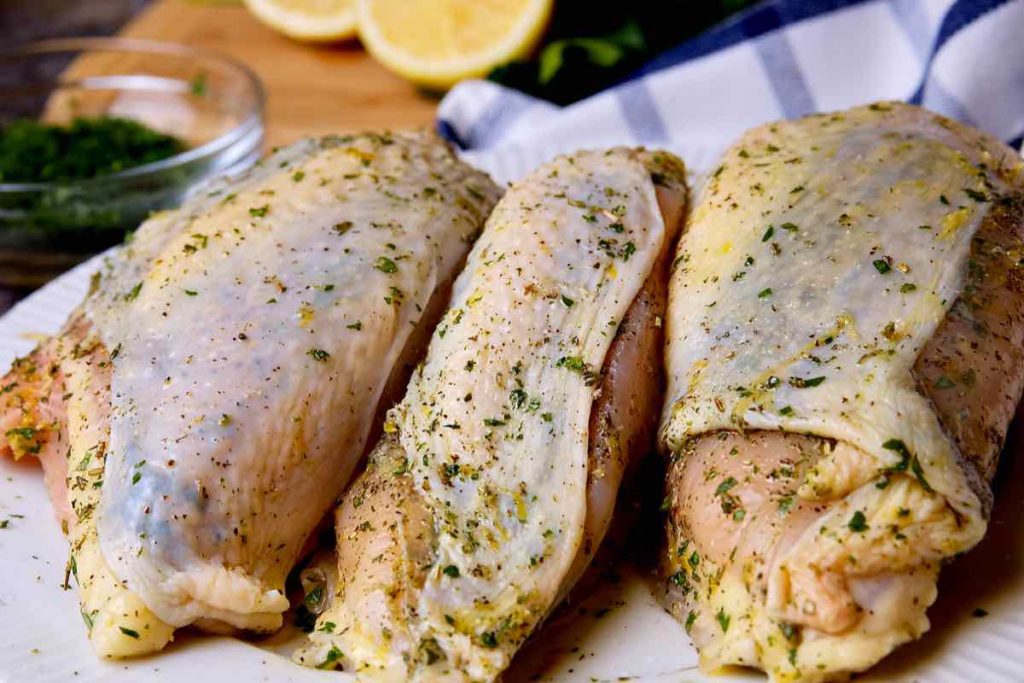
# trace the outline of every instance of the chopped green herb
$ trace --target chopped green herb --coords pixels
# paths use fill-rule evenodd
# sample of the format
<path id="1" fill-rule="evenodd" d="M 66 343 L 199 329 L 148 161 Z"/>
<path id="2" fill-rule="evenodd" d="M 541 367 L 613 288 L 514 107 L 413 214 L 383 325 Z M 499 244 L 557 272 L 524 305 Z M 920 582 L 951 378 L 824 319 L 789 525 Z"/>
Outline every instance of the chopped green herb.
<path id="1" fill-rule="evenodd" d="M 716 618 L 723 632 L 723 633 L 727 632 L 730 624 L 731 618 L 724 610 L 724 608 L 720 608 L 720 609 L 716 615 Z"/>
<path id="2" fill-rule="evenodd" d="M 922 486 L 926 491 L 931 492 L 934 490 L 926 479 L 924 473 L 923 469 L 918 458 L 917 457 L 913 457 L 910 464 L 911 470 Z"/>
<path id="3" fill-rule="evenodd" d="M 317 669 L 328 670 L 336 668 L 337 662 L 342 659 L 343 654 L 337 646 L 332 645 L 326 656 L 325 660 L 317 665 Z"/>
<path id="4" fill-rule="evenodd" d="M 737 480 L 734 477 L 730 476 L 720 483 L 716 489 L 715 494 L 716 496 L 720 496 L 726 493 L 731 489 L 737 484 Z"/>
<path id="5" fill-rule="evenodd" d="M 249 213 L 252 217 L 261 218 L 266 216 L 269 211 L 269 205 L 265 205 L 258 207 L 253 207 L 249 209 Z"/>
<path id="6" fill-rule="evenodd" d="M 900 292 L 905 294 L 910 293 L 917 290 L 917 286 L 912 283 L 905 283 L 900 287 Z"/>
<path id="7" fill-rule="evenodd" d="M 185 144 L 177 138 L 160 133 L 130 119 L 103 116 L 75 119 L 67 125 L 51 125 L 32 119 L 18 119 L 0 129 L 0 183 L 39 182 L 57 182 L 89 179 L 121 172 L 131 168 L 169 158 L 185 150 Z M 49 193 L 42 193 L 48 202 L 54 199 Z"/>
<path id="8" fill-rule="evenodd" d="M 459 568 L 454 565 L 446 565 L 443 570 L 443 574 L 451 578 L 459 578 L 460 574 Z"/>
<path id="9" fill-rule="evenodd" d="M 904 442 L 898 439 L 889 439 L 881 445 L 884 449 L 893 451 L 897 453 L 901 456 L 901 461 L 894 466 L 887 469 L 892 472 L 905 472 L 908 468 L 911 455 Z"/>
<path id="10" fill-rule="evenodd" d="M 685 624 L 685 629 L 688 634 L 697 618 L 697 613 L 691 610 L 688 614 Z"/>
<path id="11" fill-rule="evenodd" d="M 858 510 L 854 512 L 847 525 L 850 530 L 858 533 L 866 531 L 868 527 L 865 516 L 862 511 Z"/>
<path id="12" fill-rule="evenodd" d="M 330 356 L 328 352 L 322 349 L 312 348 L 307 351 L 307 355 L 311 356 L 315 361 L 320 362 L 326 362 Z"/>
<path id="13" fill-rule="evenodd" d="M 774 226 L 769 225 L 765 232 L 764 232 L 763 236 L 761 240 L 763 242 L 767 242 L 771 239 L 774 234 Z"/>
<path id="14" fill-rule="evenodd" d="M 818 386 L 824 382 L 826 378 L 823 376 L 817 376 L 819 377 L 807 378 L 793 377 L 788 380 L 788 383 L 795 388 L 809 388 Z"/>
<path id="15" fill-rule="evenodd" d="M 773 290 L 770 288 L 765 288 L 758 293 L 758 298 L 765 298 L 770 296 L 773 294 Z"/>
<path id="16" fill-rule="evenodd" d="M 390 274 L 397 272 L 398 268 L 395 262 L 386 256 L 379 256 L 375 262 L 374 267 L 378 270 L 385 273 Z"/>
<path id="17" fill-rule="evenodd" d="M 683 589 L 684 592 L 688 592 L 690 587 L 690 583 L 686 573 L 684 570 L 679 570 L 669 576 L 669 582 L 675 586 Z"/>
<path id="18" fill-rule="evenodd" d="M 779 513 L 783 515 L 787 514 L 791 509 L 795 501 L 794 495 L 788 495 L 783 497 L 779 500 L 778 507 Z"/>
<path id="19" fill-rule="evenodd" d="M 561 298 L 562 303 L 567 307 L 570 308 L 575 304 L 574 300 L 563 294 Z"/>
<path id="20" fill-rule="evenodd" d="M 19 427 L 10 429 L 5 432 L 5 436 L 10 437 L 19 437 L 23 439 L 30 440 L 35 438 L 37 434 L 37 430 L 32 427 Z"/>
<path id="21" fill-rule="evenodd" d="M 888 261 L 884 259 L 875 259 L 872 263 L 876 270 L 881 274 L 885 274 L 889 273 L 892 269 Z"/>
<path id="22" fill-rule="evenodd" d="M 312 610 L 320 606 L 324 597 L 324 585 L 315 585 L 305 596 L 303 602 L 307 608 Z"/>
<path id="23" fill-rule="evenodd" d="M 583 373 L 586 369 L 586 364 L 581 357 L 575 356 L 562 356 L 556 363 L 556 367 L 563 367 L 577 373 Z"/>
<path id="24" fill-rule="evenodd" d="M 204 72 L 200 72 L 194 76 L 190 83 L 190 90 L 193 95 L 197 97 L 203 97 L 207 92 L 207 74 Z"/>
<path id="25" fill-rule="evenodd" d="M 526 403 L 527 395 L 523 389 L 517 388 L 510 393 L 510 402 L 514 408 L 521 408 Z"/>
<path id="26" fill-rule="evenodd" d="M 121 626 L 119 626 L 120 632 L 129 637 L 135 639 L 140 639 L 139 633 L 135 630 Z"/>

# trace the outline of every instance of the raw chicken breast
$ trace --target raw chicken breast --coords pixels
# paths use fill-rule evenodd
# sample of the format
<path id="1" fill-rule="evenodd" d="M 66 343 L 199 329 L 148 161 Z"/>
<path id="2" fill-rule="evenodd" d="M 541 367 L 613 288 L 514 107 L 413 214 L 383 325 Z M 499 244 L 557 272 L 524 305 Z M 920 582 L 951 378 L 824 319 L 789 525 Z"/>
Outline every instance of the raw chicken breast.
<path id="1" fill-rule="evenodd" d="M 1024 383 L 1024 187 L 1019 155 L 982 133 L 912 106 L 886 103 L 761 127 L 745 135 L 729 152 L 708 182 L 681 246 L 671 285 L 668 336 L 669 401 L 662 421 L 663 446 L 669 452 L 668 601 L 693 638 L 707 670 L 735 663 L 762 668 L 776 681 L 821 681 L 868 668 L 898 645 L 921 635 L 929 627 L 925 612 L 936 596 L 936 580 L 941 562 L 971 548 L 985 532 L 997 457 Z"/>
<path id="2" fill-rule="evenodd" d="M 649 449 L 661 400 L 661 318 L 665 302 L 669 261 L 686 200 L 683 167 L 672 155 L 617 149 L 605 152 L 584 152 L 554 160 L 511 188 L 494 211 L 455 286 L 452 303 L 434 335 L 425 364 L 415 373 L 404 400 L 389 414 L 383 441 L 373 451 L 367 471 L 346 494 L 337 514 L 338 578 L 331 605 L 321 616 L 300 661 L 313 666 L 347 668 L 366 680 L 493 681 L 583 570 L 605 534 L 623 474 L 629 462 Z"/>
<path id="3" fill-rule="evenodd" d="M 117 657 L 158 650 L 171 639 L 174 629 L 193 623 L 264 631 L 279 628 L 285 608 L 284 582 L 311 532 L 339 495 L 361 457 L 390 389 L 401 387 L 441 310 L 454 277 L 499 193 L 486 176 L 457 161 L 447 147 L 430 134 L 335 136 L 279 150 L 247 174 L 143 225 L 131 243 L 115 252 L 94 282 L 92 291 L 61 333 L 15 365 L 4 383 L 3 405 L 8 447 L 14 456 L 35 453 L 42 459 L 58 513 L 64 518 L 72 546 L 70 569 L 80 584 L 83 616 L 98 654 Z"/>

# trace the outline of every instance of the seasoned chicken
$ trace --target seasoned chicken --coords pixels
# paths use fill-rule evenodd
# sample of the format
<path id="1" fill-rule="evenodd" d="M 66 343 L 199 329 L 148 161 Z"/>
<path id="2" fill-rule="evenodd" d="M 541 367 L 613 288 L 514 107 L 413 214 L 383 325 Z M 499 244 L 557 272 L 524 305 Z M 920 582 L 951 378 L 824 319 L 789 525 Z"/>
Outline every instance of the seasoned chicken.
<path id="1" fill-rule="evenodd" d="M 987 135 L 906 104 L 877 104 L 844 112 L 773 124 L 748 132 L 727 154 L 708 182 L 681 245 L 670 289 L 667 366 L 670 397 L 663 417 L 662 444 L 669 453 L 668 600 L 700 650 L 702 665 L 709 670 L 733 663 L 763 668 L 775 681 L 818 681 L 866 669 L 896 647 L 928 630 L 926 610 L 935 598 L 940 563 L 973 547 L 985 532 L 996 460 L 1024 383 L 1024 181 L 1020 156 Z"/>
<path id="2" fill-rule="evenodd" d="M 283 585 L 307 538 L 351 477 L 391 389 L 401 388 L 446 300 L 453 279 L 499 193 L 487 177 L 461 163 L 431 134 L 336 136 L 279 150 L 243 177 L 225 183 L 177 210 L 151 219 L 108 262 L 64 330 L 14 365 L 3 386 L 3 419 L 10 453 L 38 455 L 71 541 L 70 570 L 80 585 L 82 613 L 98 655 L 120 657 L 161 649 L 176 629 L 189 624 L 267 631 L 280 627 L 287 606 Z"/>
<path id="3" fill-rule="evenodd" d="M 686 200 L 683 165 L 671 155 L 619 149 L 604 152 L 584 152 L 554 160 L 511 188 L 497 206 L 455 286 L 452 303 L 434 335 L 425 362 L 414 375 L 404 399 L 388 416 L 384 439 L 371 454 L 368 468 L 347 493 L 337 514 L 338 580 L 330 607 L 321 616 L 300 661 L 322 667 L 342 666 L 368 680 L 493 680 L 577 578 L 605 534 L 625 467 L 650 446 L 661 401 L 661 318 L 665 303 L 669 261 Z"/>

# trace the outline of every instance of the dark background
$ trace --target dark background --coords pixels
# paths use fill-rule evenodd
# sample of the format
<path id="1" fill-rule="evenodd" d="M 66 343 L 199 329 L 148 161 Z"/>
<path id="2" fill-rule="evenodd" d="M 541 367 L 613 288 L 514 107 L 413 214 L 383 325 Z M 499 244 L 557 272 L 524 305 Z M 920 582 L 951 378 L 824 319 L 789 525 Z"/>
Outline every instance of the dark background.
<path id="1" fill-rule="evenodd" d="M 149 0 L 0 0 L 0 34 L 3 40 L 3 47 L 10 47 L 33 40 L 45 38 L 113 34 L 136 13 L 148 4 Z"/>

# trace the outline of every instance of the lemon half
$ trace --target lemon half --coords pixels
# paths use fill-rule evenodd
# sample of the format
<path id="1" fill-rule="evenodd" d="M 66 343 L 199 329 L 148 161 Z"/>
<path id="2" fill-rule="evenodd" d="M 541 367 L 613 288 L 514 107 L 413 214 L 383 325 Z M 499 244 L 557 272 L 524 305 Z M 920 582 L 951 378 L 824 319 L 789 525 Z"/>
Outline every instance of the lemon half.
<path id="1" fill-rule="evenodd" d="M 246 6 L 255 17 L 277 31 L 297 40 L 317 42 L 337 41 L 353 37 L 356 33 L 356 13 L 355 0 L 245 0 Z"/>
<path id="2" fill-rule="evenodd" d="M 356 0 L 359 35 L 366 49 L 382 64 L 419 85 L 434 88 L 448 88 L 463 79 L 484 76 L 494 67 L 527 54 L 541 37 L 552 11 L 553 0 Z"/>

